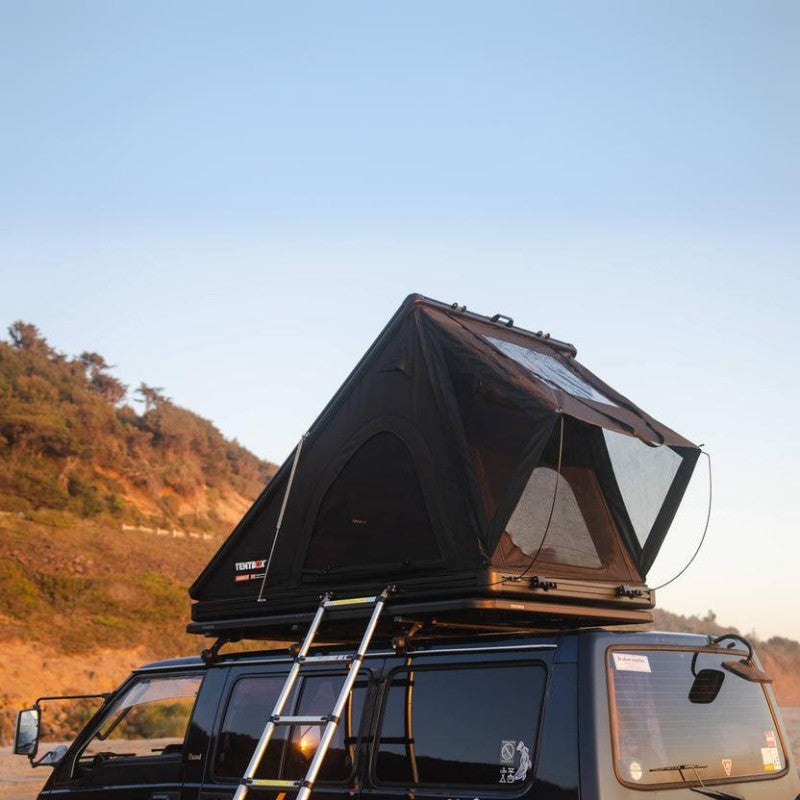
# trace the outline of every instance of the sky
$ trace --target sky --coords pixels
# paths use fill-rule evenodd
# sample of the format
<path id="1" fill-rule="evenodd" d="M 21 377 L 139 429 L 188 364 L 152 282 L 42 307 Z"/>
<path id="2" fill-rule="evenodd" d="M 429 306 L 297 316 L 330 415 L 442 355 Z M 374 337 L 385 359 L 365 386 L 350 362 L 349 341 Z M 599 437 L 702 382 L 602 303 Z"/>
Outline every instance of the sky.
<path id="1" fill-rule="evenodd" d="M 658 594 L 659 605 L 678 613 L 716 613 L 719 621 L 759 635 L 800 637 L 800 535 L 798 370 L 800 223 L 800 5 L 793 2 L 445 2 L 365 3 L 0 1 L 0 330 L 18 318 L 36 323 L 60 351 L 100 351 L 125 383 L 158 385 L 177 403 L 198 412 L 262 457 L 281 463 L 407 293 L 418 292 L 486 314 L 508 313 L 519 325 L 576 343 L 580 361 L 659 419 L 705 447 L 713 459 L 713 508 L 707 542 L 685 576 Z M 687 499 L 648 581 L 657 586 L 680 570 L 700 540 L 708 498 L 708 475 L 701 461 Z"/>

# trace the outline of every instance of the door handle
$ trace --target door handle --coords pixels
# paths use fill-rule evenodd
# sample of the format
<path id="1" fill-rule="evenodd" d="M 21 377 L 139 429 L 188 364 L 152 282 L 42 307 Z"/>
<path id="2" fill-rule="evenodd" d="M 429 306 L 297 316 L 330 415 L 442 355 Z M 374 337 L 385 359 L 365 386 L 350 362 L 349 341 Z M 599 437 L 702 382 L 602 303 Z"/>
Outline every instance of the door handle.
<path id="1" fill-rule="evenodd" d="M 179 796 L 177 792 L 156 792 L 150 795 L 150 800 L 179 800 Z"/>

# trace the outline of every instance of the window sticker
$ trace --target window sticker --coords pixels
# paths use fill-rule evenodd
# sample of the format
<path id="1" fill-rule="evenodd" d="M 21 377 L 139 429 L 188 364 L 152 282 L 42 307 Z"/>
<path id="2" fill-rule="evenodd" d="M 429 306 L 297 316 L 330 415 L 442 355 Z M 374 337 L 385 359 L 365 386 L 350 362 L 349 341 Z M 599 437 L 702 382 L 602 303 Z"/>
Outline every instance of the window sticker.
<path id="1" fill-rule="evenodd" d="M 521 740 L 517 746 L 517 751 L 521 753 L 520 763 L 514 776 L 514 781 L 520 781 L 525 779 L 531 766 L 530 750 Z"/>
<path id="2" fill-rule="evenodd" d="M 779 751 L 777 747 L 763 747 L 761 751 L 762 760 L 764 771 L 771 772 L 776 771 L 780 771 L 782 767 Z"/>
<path id="3" fill-rule="evenodd" d="M 727 777 L 730 777 L 732 771 L 733 763 L 732 759 L 728 758 L 723 758 L 721 761 L 724 771 Z"/>
<path id="4" fill-rule="evenodd" d="M 582 399 L 587 399 L 616 407 L 616 403 L 596 389 L 579 375 L 553 356 L 490 336 L 483 336 L 486 340 L 504 354 L 518 363 L 553 388 L 564 391 L 573 396 Z"/>
<path id="5" fill-rule="evenodd" d="M 771 731 L 765 731 L 764 733 L 767 746 L 771 748 L 777 748 L 777 742 L 776 735 L 774 731 L 770 730 Z"/>
<path id="6" fill-rule="evenodd" d="M 637 782 L 640 781 L 643 775 L 643 770 L 641 764 L 636 761 L 632 761 L 629 767 L 629 772 L 632 779 Z"/>
<path id="7" fill-rule="evenodd" d="M 612 654 L 615 668 L 618 671 L 627 671 L 649 673 L 651 672 L 649 658 L 645 655 L 639 655 L 616 652 Z"/>
<path id="8" fill-rule="evenodd" d="M 512 763 L 515 757 L 516 740 L 503 740 L 500 753 L 501 763 L 505 764 Z"/>
<path id="9" fill-rule="evenodd" d="M 529 747 L 521 740 L 503 740 L 501 744 L 500 757 L 503 764 L 500 769 L 498 783 L 509 784 L 525 781 L 532 764 Z M 519 753 L 519 763 L 515 766 L 517 755 Z"/>

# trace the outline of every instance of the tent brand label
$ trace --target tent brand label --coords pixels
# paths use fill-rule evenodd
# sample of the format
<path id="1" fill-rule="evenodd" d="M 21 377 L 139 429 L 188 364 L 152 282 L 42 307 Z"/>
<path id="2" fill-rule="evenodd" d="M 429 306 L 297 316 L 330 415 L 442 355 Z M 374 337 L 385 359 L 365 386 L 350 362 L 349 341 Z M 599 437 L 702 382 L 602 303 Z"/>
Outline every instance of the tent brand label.
<path id="1" fill-rule="evenodd" d="M 264 578 L 264 572 L 266 561 L 265 559 L 250 560 L 235 562 L 235 570 L 234 583 L 248 582 L 254 580 L 260 580 Z"/>
<path id="2" fill-rule="evenodd" d="M 235 568 L 236 572 L 250 571 L 264 568 L 265 564 L 265 560 L 253 560 L 249 561 L 235 562 Z"/>
<path id="3" fill-rule="evenodd" d="M 648 657 L 644 655 L 640 655 L 621 653 L 613 653 L 613 657 L 614 665 L 617 671 L 628 671 L 650 673 L 651 669 Z"/>

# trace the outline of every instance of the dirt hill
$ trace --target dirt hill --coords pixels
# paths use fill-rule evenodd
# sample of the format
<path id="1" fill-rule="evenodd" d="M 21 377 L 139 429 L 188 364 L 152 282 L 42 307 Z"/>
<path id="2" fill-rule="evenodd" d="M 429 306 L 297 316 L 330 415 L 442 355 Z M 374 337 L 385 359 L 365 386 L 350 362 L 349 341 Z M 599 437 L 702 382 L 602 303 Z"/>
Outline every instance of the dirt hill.
<path id="1" fill-rule="evenodd" d="M 87 519 L 155 527 L 221 532 L 230 529 L 276 469 L 234 441 L 226 440 L 211 422 L 170 402 L 161 389 L 142 383 L 133 393 L 111 374 L 111 368 L 100 354 L 87 351 L 73 358 L 53 349 L 35 326 L 18 321 L 9 327 L 9 342 L 0 341 L 0 510 L 21 512 L 35 521 L 58 524 L 59 511 Z"/>
<path id="2" fill-rule="evenodd" d="M 142 383 L 133 394 L 115 378 L 102 355 L 88 351 L 71 358 L 55 350 L 33 324 L 17 322 L 9 327 L 9 341 L 0 341 L 0 642 L 6 655 L 0 667 L 0 743 L 9 741 L 14 709 L 43 693 L 110 690 L 136 662 L 199 650 L 205 643 L 184 633 L 189 604 L 186 589 L 276 469 L 234 441 L 226 440 L 212 423 L 172 403 L 161 390 Z M 65 722 L 61 732 L 69 735 L 70 725 Z"/>

